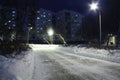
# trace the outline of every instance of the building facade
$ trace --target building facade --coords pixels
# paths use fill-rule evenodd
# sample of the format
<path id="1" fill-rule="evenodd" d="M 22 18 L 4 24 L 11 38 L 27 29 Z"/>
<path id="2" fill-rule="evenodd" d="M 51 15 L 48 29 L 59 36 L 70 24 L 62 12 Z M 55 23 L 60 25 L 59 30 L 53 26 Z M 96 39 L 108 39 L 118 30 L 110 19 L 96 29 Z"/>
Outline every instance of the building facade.
<path id="1" fill-rule="evenodd" d="M 55 34 L 61 34 L 62 36 L 63 37 L 64 37 L 66 41 L 79 41 L 81 38 L 81 29 L 82 19 L 83 17 L 80 13 L 72 11 L 66 10 L 61 11 L 56 13 L 54 13 L 48 10 L 43 9 L 39 9 L 41 10 L 38 10 L 36 14 L 35 25 L 36 38 L 42 38 L 44 34 L 47 34 L 47 30 L 50 26 L 51 27 L 54 29 Z"/>
<path id="2" fill-rule="evenodd" d="M 16 31 L 16 15 L 17 17 L 16 9 L 15 8 L 1 7 L 0 10 L 0 27 L 1 39 L 5 39 L 6 40 L 11 39 L 11 40 L 15 39 Z"/>
<path id="3" fill-rule="evenodd" d="M 29 40 L 39 40 L 44 38 L 45 36 L 43 35 L 47 35 L 47 31 L 49 28 L 53 28 L 54 32 L 54 35 L 59 34 L 67 41 L 79 41 L 81 37 L 81 26 L 83 17 L 80 13 L 68 10 L 65 10 L 55 13 L 51 11 L 40 8 L 40 9 L 29 8 L 29 7 L 22 11 L 22 9 L 21 8 L 16 10 L 15 8 L 1 7 L 0 8 L 0 26 L 1 30 L 0 32 L 2 37 L 2 32 L 5 32 L 4 34 L 5 35 L 7 35 L 9 32 L 7 32 L 5 31 L 9 31 L 11 32 L 9 33 L 14 33 L 14 35 L 19 34 L 21 34 L 20 35 L 20 39 L 22 35 L 26 41 L 29 37 Z M 31 30 L 28 28 L 32 27 L 32 29 Z M 21 33 L 16 33 L 16 32 L 20 32 Z M 19 35 L 17 35 L 18 36 L 19 38 Z"/>
<path id="4" fill-rule="evenodd" d="M 81 33 L 81 29 L 80 31 L 81 27 L 82 21 L 83 16 L 79 13 L 73 11 L 65 10 L 64 10 L 59 12 L 58 11 L 57 16 L 56 27 L 58 28 L 58 32 L 61 34 L 62 34 L 63 37 L 68 41 L 79 41 L 80 39 Z"/>
<path id="5" fill-rule="evenodd" d="M 38 38 L 38 39 L 43 37 L 44 34 L 47 34 L 47 29 L 54 26 L 53 19 L 54 13 L 48 10 L 43 9 L 39 9 L 36 13 L 35 26 L 36 38 Z"/>

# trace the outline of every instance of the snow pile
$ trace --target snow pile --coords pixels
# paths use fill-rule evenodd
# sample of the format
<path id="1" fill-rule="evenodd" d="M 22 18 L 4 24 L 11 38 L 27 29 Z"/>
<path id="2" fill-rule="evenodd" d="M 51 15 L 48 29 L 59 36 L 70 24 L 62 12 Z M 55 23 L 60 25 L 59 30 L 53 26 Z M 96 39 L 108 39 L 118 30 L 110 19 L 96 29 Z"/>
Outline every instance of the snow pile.
<path id="1" fill-rule="evenodd" d="M 34 66 L 34 59 L 33 55 L 34 57 L 33 53 L 32 53 L 28 51 L 29 52 L 25 52 L 24 54 L 24 52 L 20 55 L 19 55 L 14 58 L 8 58 L 1 56 L 0 57 L 0 80 L 31 80 L 33 72 Z M 28 54 L 29 53 L 31 54 Z"/>
<path id="2" fill-rule="evenodd" d="M 85 46 L 87 47 L 83 46 L 85 47 L 71 46 L 69 47 L 62 47 L 59 49 L 63 49 L 61 50 L 66 51 L 70 53 L 76 54 L 82 56 L 93 58 L 104 60 L 111 61 L 113 62 L 120 63 L 120 50 L 110 50 L 100 49 L 89 47 Z"/>
<path id="3" fill-rule="evenodd" d="M 42 59 L 39 56 L 39 51 L 42 50 L 46 50 L 44 51 L 49 50 L 47 51 L 51 50 L 55 50 L 58 46 L 59 45 L 43 45 L 35 44 L 37 45 L 31 44 L 30 43 L 30 47 L 34 50 L 26 52 L 22 52 L 21 54 L 16 56 L 13 54 L 12 56 L 16 57 L 14 58 L 9 58 L 11 57 L 7 58 L 5 57 L 0 55 L 0 80 L 33 80 L 37 78 L 38 80 L 41 79 L 46 80 L 46 78 L 47 77 L 42 75 L 48 73 L 47 70 L 46 71 L 44 70 L 48 68 L 45 68 L 45 67 L 41 61 L 40 59 Z M 37 77 L 33 76 L 37 74 L 38 75 Z M 34 67 L 37 65 L 39 67 Z M 41 75 L 38 74 L 40 73 Z M 45 79 L 43 79 L 44 77 Z M 36 72 L 38 73 L 35 73 Z"/>

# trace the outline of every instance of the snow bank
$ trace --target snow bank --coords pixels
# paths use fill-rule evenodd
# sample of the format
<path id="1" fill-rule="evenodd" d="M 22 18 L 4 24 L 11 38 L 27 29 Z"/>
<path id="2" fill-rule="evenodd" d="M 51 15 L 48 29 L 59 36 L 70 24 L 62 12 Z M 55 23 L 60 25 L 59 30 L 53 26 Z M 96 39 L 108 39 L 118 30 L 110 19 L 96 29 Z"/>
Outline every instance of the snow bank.
<path id="1" fill-rule="evenodd" d="M 69 46 L 71 47 L 63 47 L 59 48 L 70 53 L 76 54 L 82 56 L 94 58 L 98 59 L 105 60 L 113 62 L 120 63 L 120 50 L 110 50 L 100 49 L 89 47 L 85 46 L 87 47 L 83 46 L 85 47 L 81 46 L 83 47 L 73 46 Z"/>
<path id="2" fill-rule="evenodd" d="M 32 79 L 32 75 L 34 70 L 33 71 L 34 67 L 34 59 L 33 55 L 34 57 L 33 53 L 32 53 L 29 51 L 27 52 L 24 53 L 24 52 L 20 55 L 19 55 L 14 58 L 8 58 L 1 56 L 0 57 L 0 80 L 31 80 Z"/>

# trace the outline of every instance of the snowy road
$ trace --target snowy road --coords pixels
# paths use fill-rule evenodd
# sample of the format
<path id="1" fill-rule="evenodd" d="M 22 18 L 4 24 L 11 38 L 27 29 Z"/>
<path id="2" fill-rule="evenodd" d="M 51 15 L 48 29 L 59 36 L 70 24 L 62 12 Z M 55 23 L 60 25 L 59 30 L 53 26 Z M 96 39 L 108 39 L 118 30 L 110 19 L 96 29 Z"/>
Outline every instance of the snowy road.
<path id="1" fill-rule="evenodd" d="M 72 52 L 63 50 L 58 47 L 49 47 L 44 46 L 40 47 L 36 46 L 33 51 L 34 51 L 35 54 L 34 57 L 35 60 L 34 61 L 35 67 L 34 65 L 34 70 L 32 79 L 35 80 L 120 80 L 120 64 L 110 62 L 97 59 L 91 58 L 86 57 L 74 54 Z"/>

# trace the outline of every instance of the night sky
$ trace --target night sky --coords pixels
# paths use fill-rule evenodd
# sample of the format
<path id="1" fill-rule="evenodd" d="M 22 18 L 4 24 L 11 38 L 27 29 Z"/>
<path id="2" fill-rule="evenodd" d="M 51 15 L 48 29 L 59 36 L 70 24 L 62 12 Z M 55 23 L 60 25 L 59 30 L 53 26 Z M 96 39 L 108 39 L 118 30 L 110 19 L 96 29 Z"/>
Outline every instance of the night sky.
<path id="1" fill-rule="evenodd" d="M 97 20 L 96 16 L 97 18 L 97 13 L 91 12 L 89 9 L 89 8 L 88 4 L 96 0 L 6 0 L 6 2 L 8 2 L 10 6 L 11 5 L 16 5 L 17 2 L 17 6 L 22 7 L 24 7 L 21 5 L 28 5 L 28 6 L 30 5 L 34 7 L 36 6 L 42 8 L 53 11 L 53 12 L 57 12 L 64 9 L 71 10 L 78 12 L 80 12 L 82 15 L 87 16 L 88 16 L 89 19 L 88 18 L 88 22 L 90 20 L 93 20 L 93 23 L 90 24 L 99 24 L 95 21 Z M 119 25 L 120 21 L 120 0 L 99 0 L 100 10 L 101 8 L 102 14 L 102 29 L 105 33 L 106 29 L 109 33 L 110 32 L 116 33 L 118 30 Z M 0 0 L 1 1 L 5 1 L 5 0 Z"/>
<path id="2" fill-rule="evenodd" d="M 66 9 L 75 11 L 79 12 L 85 16 L 86 16 L 91 19 L 88 19 L 88 21 L 91 20 L 94 22 L 92 23 L 97 25 L 98 23 L 96 22 L 97 18 L 96 17 L 98 16 L 97 13 L 92 12 L 89 10 L 89 6 L 88 5 L 94 0 L 51 0 L 53 1 L 49 0 L 40 0 L 40 4 L 39 6 L 43 8 L 51 10 L 56 12 L 61 10 Z M 108 33 L 117 33 L 118 31 L 119 24 L 120 20 L 120 0 L 99 0 L 100 10 L 101 8 L 102 14 L 102 31 L 104 32 L 108 31 Z"/>

